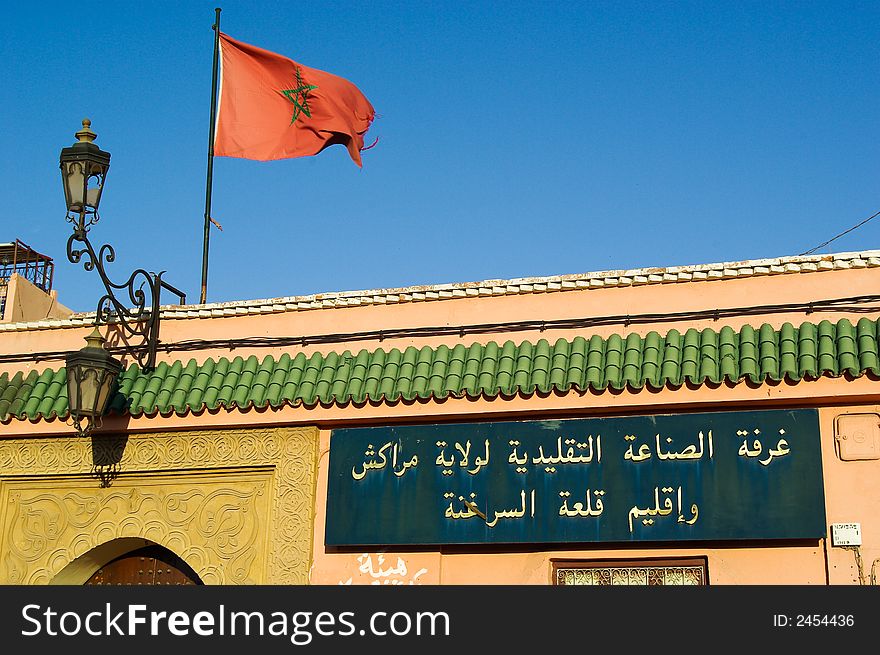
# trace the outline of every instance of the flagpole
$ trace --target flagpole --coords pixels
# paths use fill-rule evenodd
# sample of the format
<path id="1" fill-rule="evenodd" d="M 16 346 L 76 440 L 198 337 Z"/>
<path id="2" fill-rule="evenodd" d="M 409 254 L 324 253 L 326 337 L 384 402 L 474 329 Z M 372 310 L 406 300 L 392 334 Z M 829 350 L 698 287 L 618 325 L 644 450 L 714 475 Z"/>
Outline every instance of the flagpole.
<path id="1" fill-rule="evenodd" d="M 221 8 L 215 8 L 215 23 L 213 27 L 215 33 L 212 80 L 210 122 L 207 163 L 206 196 L 204 220 L 204 230 L 200 305 L 206 303 L 209 240 L 210 234 L 214 151 L 215 130 L 216 126 L 218 70 L 219 54 L 220 18 Z"/>

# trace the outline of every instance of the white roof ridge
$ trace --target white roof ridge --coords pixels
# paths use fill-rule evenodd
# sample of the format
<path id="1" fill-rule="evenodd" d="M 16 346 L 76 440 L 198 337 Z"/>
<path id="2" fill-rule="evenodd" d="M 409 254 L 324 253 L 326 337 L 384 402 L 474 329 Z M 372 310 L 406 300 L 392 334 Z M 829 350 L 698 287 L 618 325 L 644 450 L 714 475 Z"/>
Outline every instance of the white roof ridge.
<path id="1" fill-rule="evenodd" d="M 593 288 L 629 286 L 750 277 L 756 276 L 880 266 L 880 249 L 872 250 L 792 256 L 677 266 L 609 270 L 581 273 L 428 285 L 319 293 L 307 295 L 186 305 L 162 305 L 162 319 L 204 318 L 380 304 L 395 304 L 403 302 L 419 302 L 477 296 L 505 295 Z M 96 312 L 79 312 L 65 319 L 48 319 L 23 323 L 0 323 L 0 332 L 30 329 L 45 329 L 91 325 Z"/>

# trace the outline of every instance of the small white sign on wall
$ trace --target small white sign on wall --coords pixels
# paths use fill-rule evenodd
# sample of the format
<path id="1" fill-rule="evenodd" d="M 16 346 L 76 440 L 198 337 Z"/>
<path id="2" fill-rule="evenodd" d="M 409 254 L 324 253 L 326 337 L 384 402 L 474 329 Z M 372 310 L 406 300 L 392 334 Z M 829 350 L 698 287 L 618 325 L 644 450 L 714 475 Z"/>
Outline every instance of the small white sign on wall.
<path id="1" fill-rule="evenodd" d="M 832 546 L 860 546 L 862 543 L 860 525 L 859 523 L 838 523 L 832 525 Z"/>

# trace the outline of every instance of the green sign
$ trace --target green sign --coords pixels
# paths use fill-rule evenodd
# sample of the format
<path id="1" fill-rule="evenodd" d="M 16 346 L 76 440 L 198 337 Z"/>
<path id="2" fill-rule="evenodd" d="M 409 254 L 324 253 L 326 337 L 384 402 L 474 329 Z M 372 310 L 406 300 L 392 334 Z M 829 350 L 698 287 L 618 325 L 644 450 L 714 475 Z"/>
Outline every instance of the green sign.
<path id="1" fill-rule="evenodd" d="M 327 546 L 373 546 L 490 543 L 566 543 L 718 540 L 817 539 L 826 535 L 818 411 L 807 409 L 533 421 L 376 427 L 333 430 L 331 437 L 326 532 Z"/>

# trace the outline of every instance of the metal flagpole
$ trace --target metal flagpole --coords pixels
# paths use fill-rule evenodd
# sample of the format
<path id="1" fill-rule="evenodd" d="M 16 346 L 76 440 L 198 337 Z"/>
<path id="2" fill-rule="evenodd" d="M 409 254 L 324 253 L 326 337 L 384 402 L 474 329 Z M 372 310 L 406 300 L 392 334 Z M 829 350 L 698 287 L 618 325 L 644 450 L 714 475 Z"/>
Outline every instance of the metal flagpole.
<path id="1" fill-rule="evenodd" d="M 219 53 L 220 18 L 221 8 L 215 8 L 216 16 L 213 28 L 215 32 L 211 100 L 211 110 L 209 134 L 207 166 L 206 197 L 204 220 L 204 231 L 200 304 L 206 303 L 207 285 L 208 255 L 211 219 L 212 182 L 213 174 L 214 144 L 216 125 L 218 69 Z"/>

